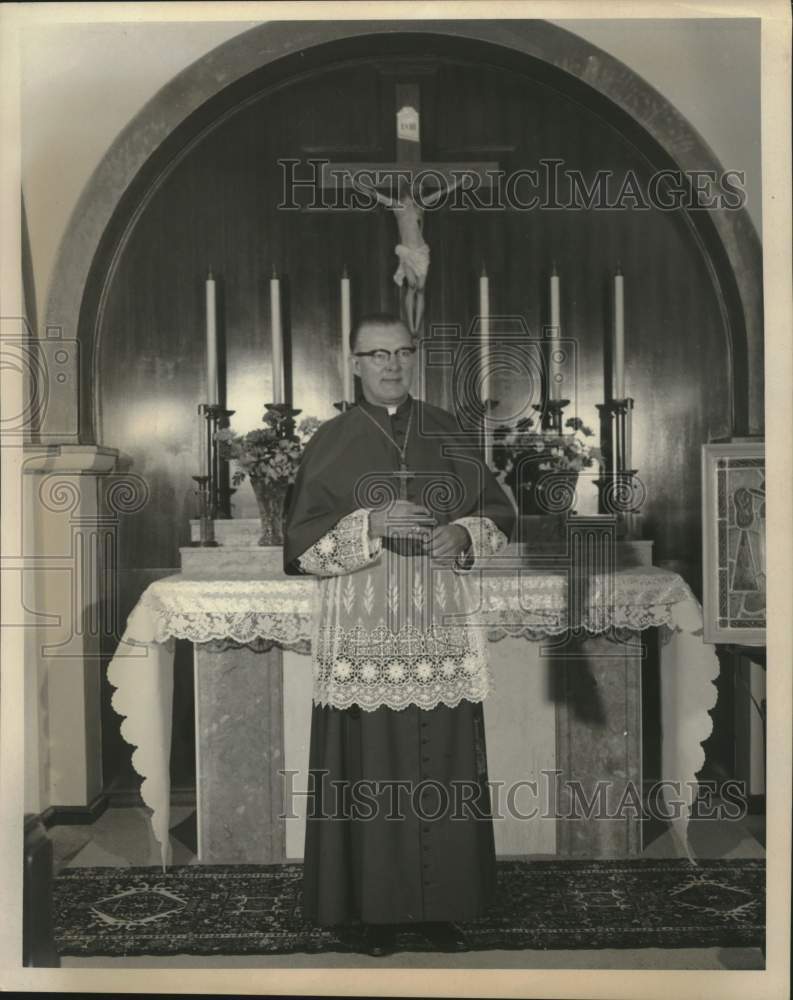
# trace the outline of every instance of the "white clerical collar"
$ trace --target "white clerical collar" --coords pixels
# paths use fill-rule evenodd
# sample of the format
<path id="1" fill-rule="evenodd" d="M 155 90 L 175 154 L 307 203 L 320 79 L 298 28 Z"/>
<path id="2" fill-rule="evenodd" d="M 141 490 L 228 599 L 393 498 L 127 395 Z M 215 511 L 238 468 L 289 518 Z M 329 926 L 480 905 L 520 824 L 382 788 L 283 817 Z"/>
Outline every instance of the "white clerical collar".
<path id="1" fill-rule="evenodd" d="M 406 412 L 411 401 L 410 395 L 408 395 L 398 404 L 386 404 L 372 403 L 365 399 L 360 400 L 360 404 L 363 408 L 371 410 L 375 415 L 378 411 L 381 413 L 385 413 L 390 416 L 397 414 L 402 410 Z"/>

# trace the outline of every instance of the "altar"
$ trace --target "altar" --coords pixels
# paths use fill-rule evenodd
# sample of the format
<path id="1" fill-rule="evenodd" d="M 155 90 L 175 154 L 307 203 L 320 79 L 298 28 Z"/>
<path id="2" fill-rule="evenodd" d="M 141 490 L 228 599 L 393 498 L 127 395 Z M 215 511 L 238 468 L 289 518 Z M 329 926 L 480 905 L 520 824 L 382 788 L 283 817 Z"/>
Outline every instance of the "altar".
<path id="1" fill-rule="evenodd" d="M 474 625 L 488 634 L 495 688 L 485 701 L 487 750 L 497 852 L 503 856 L 627 857 L 640 855 L 642 822 L 641 693 L 642 657 L 656 642 L 660 661 L 661 779 L 649 798 L 673 831 L 682 854 L 689 853 L 685 831 L 704 755 L 701 744 L 710 733 L 718 665 L 713 649 L 702 642 L 702 610 L 685 581 L 675 573 L 630 559 L 611 573 L 590 576 L 587 603 L 576 628 L 570 619 L 569 577 L 558 567 L 533 568 L 515 543 L 479 572 L 480 601 Z M 184 638 L 195 644 L 198 861 L 205 863 L 266 863 L 302 858 L 311 686 L 310 647 L 317 578 L 284 576 L 275 550 L 227 541 L 215 550 L 183 548 L 183 572 L 153 582 L 138 600 L 108 671 L 124 739 L 136 747 L 131 761 L 143 780 L 141 791 L 165 865 L 169 860 L 171 720 L 174 640 Z M 553 715 L 537 711 L 550 679 L 554 687 Z M 227 521 L 228 530 L 242 532 L 253 523 Z"/>
<path id="2" fill-rule="evenodd" d="M 428 328 L 424 312 L 430 253 L 422 232 L 426 201 L 452 194 L 458 182 L 443 174 L 434 193 L 417 184 L 377 180 L 376 199 L 392 213 L 398 229 L 397 312 L 352 321 L 355 289 L 345 265 L 339 277 L 337 307 L 341 397 L 332 405 L 346 417 L 408 399 L 413 381 L 420 422 L 430 396 L 449 406 L 442 436 L 418 425 L 410 440 L 413 405 L 400 442 L 373 418 L 390 447 L 358 467 L 356 492 L 366 484 L 370 467 L 398 482 L 399 501 L 425 504 L 417 474 L 445 461 L 468 501 L 457 513 L 488 519 L 479 483 L 464 478 L 483 457 L 495 509 L 508 496 L 519 518 L 586 526 L 574 507 L 597 508 L 592 534 L 607 526 L 606 557 L 587 566 L 587 546 L 531 562 L 544 548 L 518 532 L 492 562 L 476 559 L 474 608 L 463 622 L 487 636 L 494 687 L 483 704 L 497 854 L 522 856 L 629 857 L 640 855 L 647 804 L 664 815 L 686 853 L 686 827 L 716 694 L 717 658 L 701 639 L 702 610 L 682 577 L 651 564 L 652 544 L 639 529 L 647 488 L 632 455 L 634 402 L 625 383 L 625 280 L 619 264 L 609 277 L 613 310 L 602 402 L 588 401 L 600 424 L 600 440 L 581 415 L 576 338 L 562 335 L 562 276 L 553 263 L 547 276 L 542 335 L 535 337 L 521 314 L 504 317 L 483 259 L 475 310 L 465 337 L 453 327 Z M 291 385 L 296 368 L 284 360 L 296 344 L 285 316 L 291 294 L 274 261 L 269 283 L 271 402 L 265 403 L 261 426 L 244 434 L 230 424 L 242 398 L 223 379 L 218 332 L 222 311 L 212 270 L 205 279 L 206 393 L 198 407 L 200 474 L 196 476 L 199 518 L 191 524 L 192 546 L 180 548 L 182 572 L 151 584 L 138 601 L 108 673 L 125 740 L 136 745 L 132 763 L 144 779 L 141 791 L 166 863 L 169 851 L 169 764 L 174 641 L 187 638 L 194 647 L 198 859 L 204 863 L 269 863 L 302 857 L 312 689 L 311 648 L 318 611 L 318 579 L 284 576 L 281 525 L 290 483 L 297 485 L 322 419 L 297 416 L 331 404 Z M 644 787 L 642 681 L 649 656 L 660 660 L 659 747 L 653 788 Z M 420 166 L 420 87 L 399 88 L 396 158 Z M 237 488 L 248 478 L 262 523 L 239 515 L 252 495 Z M 333 495 L 338 509 L 350 510 L 346 480 Z M 304 474 L 322 489 L 329 483 L 326 468 Z M 381 501 L 356 501 L 352 508 L 376 509 Z M 497 164 L 475 164 L 483 178 Z M 412 123 L 408 140 L 399 115 Z M 374 336 L 368 351 L 357 342 Z M 460 446 L 478 455 L 452 454 Z"/>

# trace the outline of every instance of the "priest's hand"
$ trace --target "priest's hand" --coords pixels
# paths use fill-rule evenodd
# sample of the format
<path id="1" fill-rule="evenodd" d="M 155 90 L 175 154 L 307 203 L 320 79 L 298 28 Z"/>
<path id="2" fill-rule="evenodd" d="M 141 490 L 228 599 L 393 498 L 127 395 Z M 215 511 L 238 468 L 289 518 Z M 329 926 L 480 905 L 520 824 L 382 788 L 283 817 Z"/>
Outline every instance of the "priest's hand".
<path id="1" fill-rule="evenodd" d="M 427 508 L 405 500 L 395 500 L 392 505 L 385 509 L 371 511 L 369 518 L 369 533 L 372 538 L 388 536 L 393 537 L 416 537 L 428 532 L 435 524 L 435 518 Z"/>
<path id="2" fill-rule="evenodd" d="M 461 525 L 447 524 L 434 528 L 427 542 L 426 549 L 434 558 L 452 560 L 457 558 L 469 548 L 471 543 L 471 537 L 466 529 Z"/>

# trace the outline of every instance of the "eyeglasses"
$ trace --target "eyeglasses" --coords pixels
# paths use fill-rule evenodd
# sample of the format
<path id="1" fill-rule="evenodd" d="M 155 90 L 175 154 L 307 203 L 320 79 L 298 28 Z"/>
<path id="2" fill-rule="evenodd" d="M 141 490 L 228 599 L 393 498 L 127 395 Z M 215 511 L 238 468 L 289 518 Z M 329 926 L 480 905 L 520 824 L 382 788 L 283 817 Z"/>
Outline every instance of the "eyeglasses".
<path id="1" fill-rule="evenodd" d="M 393 351 L 383 349 L 361 352 L 354 352 L 354 357 L 369 357 L 377 368 L 385 367 L 389 362 L 392 356 L 396 357 L 401 363 L 406 363 L 412 359 L 416 351 L 416 347 L 403 347 Z"/>

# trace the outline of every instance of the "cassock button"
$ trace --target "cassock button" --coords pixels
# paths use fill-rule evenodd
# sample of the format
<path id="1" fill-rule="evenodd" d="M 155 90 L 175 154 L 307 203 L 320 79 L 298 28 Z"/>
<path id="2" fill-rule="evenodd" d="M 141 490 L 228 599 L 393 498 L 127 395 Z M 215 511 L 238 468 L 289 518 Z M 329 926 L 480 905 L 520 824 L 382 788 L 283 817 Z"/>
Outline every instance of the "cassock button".
<path id="1" fill-rule="evenodd" d="M 426 755 L 425 754 L 422 758 L 423 762 L 426 763 L 430 762 L 431 759 L 430 756 Z"/>

